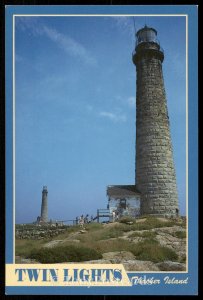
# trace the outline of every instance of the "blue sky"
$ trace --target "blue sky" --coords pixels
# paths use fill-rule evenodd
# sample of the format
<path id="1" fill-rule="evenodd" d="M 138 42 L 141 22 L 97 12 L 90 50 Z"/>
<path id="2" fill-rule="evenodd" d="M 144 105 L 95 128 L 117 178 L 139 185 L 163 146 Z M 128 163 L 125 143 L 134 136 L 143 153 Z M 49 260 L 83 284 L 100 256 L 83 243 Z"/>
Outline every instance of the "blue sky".
<path id="1" fill-rule="evenodd" d="M 16 17 L 15 30 L 16 100 L 16 223 L 33 222 L 40 215 L 41 203 L 41 194 L 43 185 L 48 185 L 48 196 L 49 218 L 60 220 L 68 220 L 82 214 L 96 215 L 97 208 L 107 208 L 106 186 L 116 184 L 134 184 L 135 176 L 135 108 L 136 82 L 136 70 L 131 58 L 135 43 L 133 19 L 129 17 Z M 181 214 L 185 214 L 186 201 L 185 182 L 186 171 L 185 160 L 185 123 L 186 119 L 185 88 L 185 17 L 146 17 L 135 17 L 135 26 L 137 30 L 146 25 L 154 27 L 158 32 L 158 38 L 165 53 L 163 68 L 171 128 L 177 179 L 180 208 Z"/>

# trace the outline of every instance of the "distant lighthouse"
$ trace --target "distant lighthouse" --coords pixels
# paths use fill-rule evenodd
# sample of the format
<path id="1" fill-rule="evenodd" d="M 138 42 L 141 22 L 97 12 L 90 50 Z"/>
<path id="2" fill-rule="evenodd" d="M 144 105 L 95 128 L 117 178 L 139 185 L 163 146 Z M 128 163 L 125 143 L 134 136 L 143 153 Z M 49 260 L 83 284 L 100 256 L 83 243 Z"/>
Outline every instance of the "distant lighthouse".
<path id="1" fill-rule="evenodd" d="M 47 197 L 48 193 L 47 186 L 43 186 L 42 195 L 41 213 L 41 222 L 48 222 L 48 195 Z"/>
<path id="2" fill-rule="evenodd" d="M 147 214 L 165 216 L 179 216 L 178 199 L 175 170 L 174 166 L 172 145 L 170 132 L 170 128 L 162 69 L 162 63 L 164 59 L 164 53 L 157 40 L 157 30 L 145 26 L 136 33 L 136 46 L 133 55 L 133 62 L 136 66 L 137 77 L 136 84 L 136 186 L 141 195 L 141 214 Z"/>

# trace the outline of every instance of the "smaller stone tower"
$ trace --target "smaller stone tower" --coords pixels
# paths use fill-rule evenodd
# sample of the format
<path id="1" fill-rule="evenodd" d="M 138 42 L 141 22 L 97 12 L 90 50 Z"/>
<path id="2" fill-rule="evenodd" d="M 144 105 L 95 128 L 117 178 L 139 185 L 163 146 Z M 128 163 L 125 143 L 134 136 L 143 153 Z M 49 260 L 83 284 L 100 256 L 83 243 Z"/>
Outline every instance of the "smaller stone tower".
<path id="1" fill-rule="evenodd" d="M 48 193 L 47 186 L 43 186 L 42 197 L 41 212 L 41 222 L 48 222 L 48 195 L 47 197 Z"/>

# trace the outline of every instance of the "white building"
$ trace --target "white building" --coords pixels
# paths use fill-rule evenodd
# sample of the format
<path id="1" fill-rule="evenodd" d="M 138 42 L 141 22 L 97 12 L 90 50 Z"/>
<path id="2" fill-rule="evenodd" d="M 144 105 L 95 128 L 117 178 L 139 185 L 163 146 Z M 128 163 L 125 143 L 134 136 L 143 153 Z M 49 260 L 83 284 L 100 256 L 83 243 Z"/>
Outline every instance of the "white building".
<path id="1" fill-rule="evenodd" d="M 108 208 L 110 212 L 111 217 L 114 210 L 116 214 L 119 218 L 123 216 L 128 216 L 135 217 L 140 215 L 140 194 L 135 185 L 110 185 L 112 186 L 107 186 L 108 206 Z"/>

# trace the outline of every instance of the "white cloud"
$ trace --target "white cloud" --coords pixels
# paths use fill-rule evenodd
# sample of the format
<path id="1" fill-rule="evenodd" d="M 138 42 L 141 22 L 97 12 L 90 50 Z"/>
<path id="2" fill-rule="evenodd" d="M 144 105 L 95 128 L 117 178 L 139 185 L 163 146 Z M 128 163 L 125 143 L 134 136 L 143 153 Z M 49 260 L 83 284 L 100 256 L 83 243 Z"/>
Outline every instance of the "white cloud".
<path id="1" fill-rule="evenodd" d="M 72 38 L 68 36 L 63 34 L 52 28 L 45 26 L 43 26 L 43 31 L 44 33 L 48 38 L 54 42 L 68 54 L 73 56 L 78 57 L 85 61 L 85 63 L 92 65 L 94 65 L 96 64 L 96 60 L 90 55 L 84 46 Z"/>
<path id="2" fill-rule="evenodd" d="M 128 34 L 133 35 L 134 31 L 133 18 L 131 17 L 121 16 L 123 17 L 119 17 L 115 16 L 117 17 L 113 17 L 113 21 L 114 20 L 117 27 L 123 31 L 123 33 L 130 33 Z"/>
<path id="3" fill-rule="evenodd" d="M 55 43 L 56 46 L 62 49 L 69 55 L 74 56 L 81 59 L 83 61 L 89 65 L 96 65 L 97 63 L 96 59 L 89 52 L 82 44 L 75 40 L 71 37 L 60 32 L 50 26 L 48 26 L 39 21 L 39 16 L 38 18 L 28 17 L 20 17 L 22 18 L 17 18 L 16 27 L 23 31 L 28 30 L 30 30 L 30 33 L 34 36 L 44 36 L 50 40 Z"/>
<path id="4" fill-rule="evenodd" d="M 35 29 L 37 30 L 38 26 L 37 26 L 39 21 L 39 17 L 16 17 L 15 20 L 15 24 L 17 29 L 19 29 L 23 31 L 25 31 L 30 28 Z"/>
<path id="5" fill-rule="evenodd" d="M 108 118 L 108 119 L 113 121 L 116 122 L 125 122 L 126 120 L 126 116 L 123 114 L 109 112 L 105 111 L 101 111 L 99 114 L 101 117 Z"/>
<path id="6" fill-rule="evenodd" d="M 112 17 L 115 22 L 114 23 L 117 28 L 124 34 L 130 36 L 132 40 L 133 45 L 135 41 L 135 32 L 143 26 L 140 23 L 140 19 L 139 22 L 137 17 L 133 17 L 119 16 L 120 17 L 114 16 L 116 17 Z"/>

